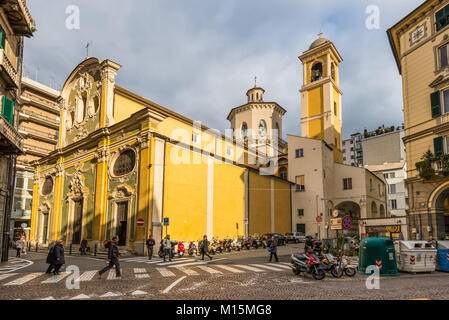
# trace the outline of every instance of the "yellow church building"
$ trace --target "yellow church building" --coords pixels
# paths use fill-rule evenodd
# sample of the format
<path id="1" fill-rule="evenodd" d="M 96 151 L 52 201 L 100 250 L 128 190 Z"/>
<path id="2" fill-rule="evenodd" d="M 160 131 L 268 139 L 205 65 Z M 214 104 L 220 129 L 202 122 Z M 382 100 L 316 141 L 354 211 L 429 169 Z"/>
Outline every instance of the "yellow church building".
<path id="1" fill-rule="evenodd" d="M 64 84 L 59 101 L 61 111 L 58 146 L 55 151 L 34 163 L 36 168 L 34 183 L 31 228 L 31 241 L 47 247 L 55 239 L 64 239 L 66 244 L 78 244 L 85 238 L 91 247 L 118 234 L 121 246 L 132 252 L 142 254 L 145 241 L 151 233 L 158 243 L 168 232 L 173 240 L 196 241 L 206 235 L 210 238 L 223 238 L 272 232 L 283 233 L 292 231 L 291 209 L 293 184 L 275 175 L 261 175 L 259 168 L 274 156 L 251 146 L 247 140 L 226 136 L 115 84 L 115 76 L 121 66 L 113 61 L 87 58 L 73 70 Z M 275 106 L 275 113 L 286 113 L 280 106 Z M 164 220 L 168 220 L 168 226 L 163 225 Z"/>

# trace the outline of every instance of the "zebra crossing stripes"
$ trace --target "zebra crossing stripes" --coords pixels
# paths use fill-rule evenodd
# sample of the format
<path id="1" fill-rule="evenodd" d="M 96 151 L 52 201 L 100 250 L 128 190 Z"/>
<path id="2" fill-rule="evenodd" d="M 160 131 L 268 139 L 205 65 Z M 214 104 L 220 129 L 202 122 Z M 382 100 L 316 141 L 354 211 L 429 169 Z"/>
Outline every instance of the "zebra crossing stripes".
<path id="1" fill-rule="evenodd" d="M 182 272 L 188 275 L 199 275 L 199 273 L 192 269 L 183 267 L 181 266 L 175 268 Z"/>
<path id="2" fill-rule="evenodd" d="M 257 272 L 266 272 L 266 270 L 261 269 L 254 267 L 246 265 L 237 265 L 239 266 L 235 266 L 237 267 L 245 269 L 250 271 Z"/>
<path id="3" fill-rule="evenodd" d="M 268 265 L 272 265 L 278 267 L 278 268 L 282 268 L 287 270 L 291 270 L 291 267 L 286 265 L 282 264 L 269 263 Z"/>
<path id="4" fill-rule="evenodd" d="M 211 274 L 222 274 L 222 272 L 214 269 L 207 266 L 201 265 L 197 266 L 197 267 Z"/>
<path id="5" fill-rule="evenodd" d="M 15 275 L 17 275 L 17 273 L 9 273 L 7 274 L 0 274 L 0 280 L 3 280 Z"/>
<path id="6" fill-rule="evenodd" d="M 117 279 L 116 274 L 116 272 L 115 267 L 113 270 L 112 268 L 109 272 L 108 277 L 107 275 L 107 280 L 112 280 Z M 123 269 L 120 269 L 120 273 L 122 274 L 123 273 Z"/>
<path id="7" fill-rule="evenodd" d="M 4 286 L 10 286 L 21 285 L 34 279 L 44 274 L 41 272 L 38 273 L 32 273 L 25 275 L 25 276 L 4 284 Z"/>
<path id="8" fill-rule="evenodd" d="M 174 277 L 175 275 L 174 273 L 169 270 L 165 268 L 156 268 L 157 271 L 164 277 Z"/>
<path id="9" fill-rule="evenodd" d="M 245 273 L 245 271 L 241 270 L 225 265 L 215 265 L 215 266 L 231 272 L 234 273 Z"/>
<path id="10" fill-rule="evenodd" d="M 283 270 L 278 268 L 274 268 L 276 267 L 260 264 L 261 265 L 257 264 L 251 264 L 251 266 L 259 267 L 262 268 L 267 269 L 273 271 L 285 271 Z"/>
<path id="11" fill-rule="evenodd" d="M 150 277 L 145 268 L 134 268 L 135 279 L 136 278 L 141 279 L 145 278 L 149 278 Z"/>
<path id="12" fill-rule="evenodd" d="M 55 275 L 41 282 L 41 283 L 45 284 L 50 283 L 56 283 L 60 281 L 70 274 L 69 272 L 63 272 L 58 275 Z"/>
<path id="13" fill-rule="evenodd" d="M 88 281 L 92 280 L 95 275 L 96 275 L 98 271 L 96 270 L 92 270 L 94 271 L 87 271 L 85 272 L 77 279 L 74 281 L 79 281 L 81 282 Z"/>

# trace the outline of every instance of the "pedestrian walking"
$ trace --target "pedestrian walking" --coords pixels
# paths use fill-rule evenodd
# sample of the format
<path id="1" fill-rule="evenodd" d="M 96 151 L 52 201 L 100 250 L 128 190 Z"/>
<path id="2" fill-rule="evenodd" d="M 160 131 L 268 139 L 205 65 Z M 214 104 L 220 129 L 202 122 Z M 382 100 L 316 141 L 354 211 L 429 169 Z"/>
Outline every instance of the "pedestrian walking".
<path id="1" fill-rule="evenodd" d="M 111 241 L 107 244 L 108 249 L 108 253 L 109 265 L 99 271 L 99 278 L 101 279 L 102 274 L 109 270 L 115 266 L 116 270 L 116 276 L 117 278 L 121 277 L 120 268 L 120 266 L 118 258 L 120 255 L 117 244 L 119 240 L 119 236 L 114 236 Z"/>
<path id="2" fill-rule="evenodd" d="M 162 242 L 163 250 L 163 254 L 164 262 L 166 262 L 166 257 L 168 254 L 169 260 L 170 262 L 172 258 L 171 251 L 171 246 L 170 235 L 166 235 L 165 239 Z"/>
<path id="3" fill-rule="evenodd" d="M 146 244 L 148 252 L 149 260 L 151 260 L 153 255 L 153 249 L 155 244 L 155 240 L 153 239 L 152 235 L 150 235 L 148 241 L 147 239 Z"/>
<path id="4" fill-rule="evenodd" d="M 79 250 L 81 255 L 86 255 L 86 251 L 87 249 L 88 243 L 86 239 L 84 239 L 81 241 L 80 248 Z"/>
<path id="5" fill-rule="evenodd" d="M 20 258 L 20 254 L 24 247 L 24 241 L 19 238 L 18 237 L 15 243 L 16 247 L 16 258 Z"/>
<path id="6" fill-rule="evenodd" d="M 53 254 L 54 260 L 53 258 L 54 269 L 53 273 L 58 276 L 60 268 L 65 264 L 65 261 L 64 248 L 62 244 L 64 242 L 61 240 L 57 240 L 55 245 L 54 247 Z"/>
<path id="7" fill-rule="evenodd" d="M 55 260 L 54 257 L 54 253 L 55 245 L 53 245 L 49 250 L 49 252 L 47 256 L 46 263 L 50 265 L 49 266 L 46 272 L 46 274 L 48 274 L 52 273 L 54 268 L 55 268 L 55 263 L 54 265 Z"/>
<path id="8" fill-rule="evenodd" d="M 270 255 L 270 259 L 269 261 L 271 262 L 274 255 L 276 262 L 279 262 L 277 254 L 277 247 L 278 243 L 277 240 L 278 239 L 272 238 L 270 245 L 268 251 L 269 249 Z"/>
<path id="9" fill-rule="evenodd" d="M 207 238 L 207 235 L 204 235 L 203 240 L 201 246 L 201 250 L 202 260 L 204 260 L 204 256 L 206 255 L 211 261 L 212 259 L 212 257 L 208 254 L 209 242 Z"/>

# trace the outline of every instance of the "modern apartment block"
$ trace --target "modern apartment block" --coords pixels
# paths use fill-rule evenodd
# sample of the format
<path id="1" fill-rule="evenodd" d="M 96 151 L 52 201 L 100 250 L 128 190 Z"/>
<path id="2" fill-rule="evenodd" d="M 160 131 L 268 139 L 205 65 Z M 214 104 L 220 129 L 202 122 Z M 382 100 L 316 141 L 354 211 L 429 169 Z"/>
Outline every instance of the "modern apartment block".
<path id="1" fill-rule="evenodd" d="M 403 162 L 406 160 L 405 147 L 402 140 L 404 136 L 404 130 L 399 130 L 390 132 L 363 139 L 362 143 L 363 155 L 363 166 L 372 165 L 381 165 L 387 163 L 394 163 Z"/>
<path id="2" fill-rule="evenodd" d="M 359 167 L 363 166 L 363 156 L 362 143 L 363 137 L 361 133 L 352 134 L 350 138 L 343 141 L 343 163 L 346 165 L 356 166 Z"/>
<path id="3" fill-rule="evenodd" d="M 24 146 L 21 135 L 17 132 L 18 118 L 18 111 L 17 107 L 20 95 L 24 37 L 32 37 L 34 30 L 34 21 L 29 12 L 26 6 L 26 2 L 22 0 L 10 0 L 8 1 L 0 1 L 0 96 L 1 100 L 0 115 L 0 230 L 2 234 L 0 238 L 1 260 L 3 262 L 8 260 L 8 249 L 10 237 L 13 237 L 9 233 L 9 225 L 14 190 L 13 189 L 15 178 L 15 168 L 17 155 L 22 154 Z"/>
<path id="4" fill-rule="evenodd" d="M 29 237 L 27 230 L 29 230 L 31 221 L 31 207 L 33 195 L 34 175 L 35 171 L 32 165 L 32 161 L 37 160 L 46 155 L 55 149 L 58 140 L 59 126 L 59 117 L 60 111 L 58 101 L 60 92 L 28 78 L 22 78 L 22 90 L 18 129 L 19 132 L 24 139 L 24 154 L 17 158 L 15 187 L 14 194 L 13 207 L 10 224 L 10 234 L 15 236 L 26 235 L 27 240 Z"/>

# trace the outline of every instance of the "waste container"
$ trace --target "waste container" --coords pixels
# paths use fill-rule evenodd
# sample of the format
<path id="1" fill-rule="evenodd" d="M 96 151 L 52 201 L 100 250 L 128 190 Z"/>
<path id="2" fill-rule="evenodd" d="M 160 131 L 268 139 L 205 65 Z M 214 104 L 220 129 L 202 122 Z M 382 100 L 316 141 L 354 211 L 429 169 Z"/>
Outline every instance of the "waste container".
<path id="1" fill-rule="evenodd" d="M 437 257 L 438 257 L 437 261 L 437 265 L 436 269 L 440 271 L 449 271 L 449 241 L 438 241 L 436 242 L 437 252 Z"/>
<path id="2" fill-rule="evenodd" d="M 397 256 L 398 267 L 400 271 L 411 272 L 431 272 L 435 271 L 435 264 L 437 253 L 436 247 L 431 242 L 425 241 L 395 241 L 395 245 Z"/>
<path id="3" fill-rule="evenodd" d="M 397 268 L 394 244 L 392 240 L 387 238 L 372 238 L 368 238 L 362 239 L 360 243 L 359 255 L 359 259 L 358 272 L 366 274 L 372 274 L 366 269 L 370 266 L 376 266 L 380 271 L 380 275 L 387 276 L 393 276 L 400 275 Z"/>

